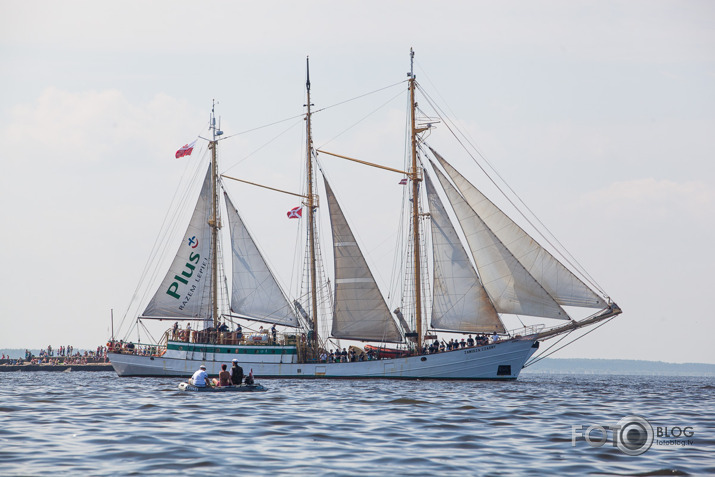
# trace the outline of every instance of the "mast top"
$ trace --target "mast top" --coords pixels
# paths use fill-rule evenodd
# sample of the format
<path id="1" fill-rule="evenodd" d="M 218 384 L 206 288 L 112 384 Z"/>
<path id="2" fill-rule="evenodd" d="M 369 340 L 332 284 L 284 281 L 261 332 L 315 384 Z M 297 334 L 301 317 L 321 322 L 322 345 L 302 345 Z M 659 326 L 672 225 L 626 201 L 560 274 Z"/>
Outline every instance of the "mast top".
<path id="1" fill-rule="evenodd" d="M 310 91 L 310 87 L 309 70 L 309 56 L 306 56 L 306 87 L 308 91 Z"/>
<path id="2" fill-rule="evenodd" d="M 217 129 L 216 125 L 215 110 L 215 105 L 217 103 L 214 98 L 212 101 L 211 119 L 210 122 L 210 128 L 212 132 L 213 136 L 213 141 L 216 141 L 217 136 L 223 135 L 223 131 L 220 130 L 220 118 L 219 121 L 219 125 Z"/>
<path id="3" fill-rule="evenodd" d="M 414 63 L 414 52 L 413 48 L 410 48 L 410 71 L 407 75 L 411 78 L 414 79 L 414 67 L 413 69 Z"/>

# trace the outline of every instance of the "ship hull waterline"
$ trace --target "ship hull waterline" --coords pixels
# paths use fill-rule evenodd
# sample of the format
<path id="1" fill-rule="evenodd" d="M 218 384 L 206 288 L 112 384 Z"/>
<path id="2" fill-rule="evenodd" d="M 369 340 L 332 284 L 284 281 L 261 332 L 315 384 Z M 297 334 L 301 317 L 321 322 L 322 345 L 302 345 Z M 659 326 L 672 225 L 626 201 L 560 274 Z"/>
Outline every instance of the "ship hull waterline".
<path id="1" fill-rule="evenodd" d="M 229 364 L 236 358 L 246 372 L 253 370 L 254 375 L 261 378 L 346 379 L 395 379 L 516 380 L 524 364 L 538 349 L 537 337 L 523 337 L 476 347 L 466 348 L 434 354 L 398 358 L 339 363 L 298 363 L 295 354 L 287 354 L 296 347 L 271 346 L 231 346 L 231 350 L 213 345 L 193 345 L 175 346 L 162 356 L 145 356 L 129 354 L 110 354 L 111 365 L 120 377 L 189 377 L 202 365 L 206 365 L 209 374 L 219 374 L 222 364 Z M 273 354 L 260 353 L 271 350 Z"/>

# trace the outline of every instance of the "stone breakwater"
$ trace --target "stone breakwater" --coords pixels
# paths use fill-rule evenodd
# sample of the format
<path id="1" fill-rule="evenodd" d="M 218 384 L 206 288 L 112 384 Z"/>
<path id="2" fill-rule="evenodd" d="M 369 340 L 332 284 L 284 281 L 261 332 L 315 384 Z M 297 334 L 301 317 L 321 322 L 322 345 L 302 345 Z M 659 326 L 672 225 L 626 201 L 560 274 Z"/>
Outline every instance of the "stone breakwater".
<path id="1" fill-rule="evenodd" d="M 112 365 L 109 363 L 98 363 L 96 364 L 26 364 L 16 365 L 4 364 L 0 365 L 0 372 L 30 372 L 45 371 L 54 372 L 77 371 L 113 371 Z"/>

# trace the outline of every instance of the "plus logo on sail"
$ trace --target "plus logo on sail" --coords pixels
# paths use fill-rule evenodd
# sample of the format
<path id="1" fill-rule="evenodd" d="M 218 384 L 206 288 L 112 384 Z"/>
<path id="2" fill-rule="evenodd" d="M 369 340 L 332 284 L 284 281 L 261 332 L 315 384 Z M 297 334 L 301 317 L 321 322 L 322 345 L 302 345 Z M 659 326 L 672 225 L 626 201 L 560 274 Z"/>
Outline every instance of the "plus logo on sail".
<path id="1" fill-rule="evenodd" d="M 186 262 L 184 270 L 178 275 L 173 276 L 175 281 L 171 283 L 166 292 L 166 294 L 176 299 L 180 299 L 182 297 L 179 293 L 179 283 L 187 285 L 189 280 L 192 276 L 199 262 L 201 257 L 198 252 L 191 252 L 189 255 L 189 261 Z M 195 235 L 188 239 L 188 246 L 194 249 L 198 247 L 198 240 Z"/>

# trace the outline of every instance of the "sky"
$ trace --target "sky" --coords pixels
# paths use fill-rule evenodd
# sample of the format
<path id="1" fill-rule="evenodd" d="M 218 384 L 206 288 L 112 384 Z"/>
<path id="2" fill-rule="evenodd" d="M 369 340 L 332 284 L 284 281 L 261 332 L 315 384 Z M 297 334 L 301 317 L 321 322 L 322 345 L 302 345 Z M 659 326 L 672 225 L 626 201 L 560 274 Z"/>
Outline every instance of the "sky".
<path id="1" fill-rule="evenodd" d="M 488 161 L 625 313 L 554 356 L 715 363 L 715 323 L 712 302 L 715 226 L 715 3 L 704 1 L 519 1 L 203 2 L 0 1 L 0 142 L 2 146 L 0 185 L 0 262 L 4 267 L 0 289 L 0 348 L 97 347 L 110 337 L 112 309 L 115 329 L 131 320 L 130 303 L 176 192 L 206 161 L 205 142 L 190 158 L 174 159 L 176 149 L 200 135 L 204 136 L 213 99 L 226 137 L 219 150 L 222 172 L 293 191 L 301 191 L 306 56 L 310 56 L 311 100 L 318 112 L 313 119 L 314 144 L 329 151 L 401 168 L 404 160 L 405 82 L 410 48 L 414 48 L 416 80 L 440 103 Z M 321 155 L 321 161 L 381 285 L 390 284 L 400 206 L 387 206 L 403 193 L 394 174 L 380 173 Z M 285 212 L 298 204 L 294 198 L 229 183 L 234 200 L 288 291 L 298 284 L 294 244 L 301 241 L 296 222 L 285 219 Z M 448 129 L 440 123 L 428 140 L 451 158 L 460 152 L 437 137 Z M 374 95 L 333 108 L 328 107 L 379 89 Z M 279 121 L 278 125 L 240 134 Z M 176 241 L 163 248 L 175 251 Z"/>

